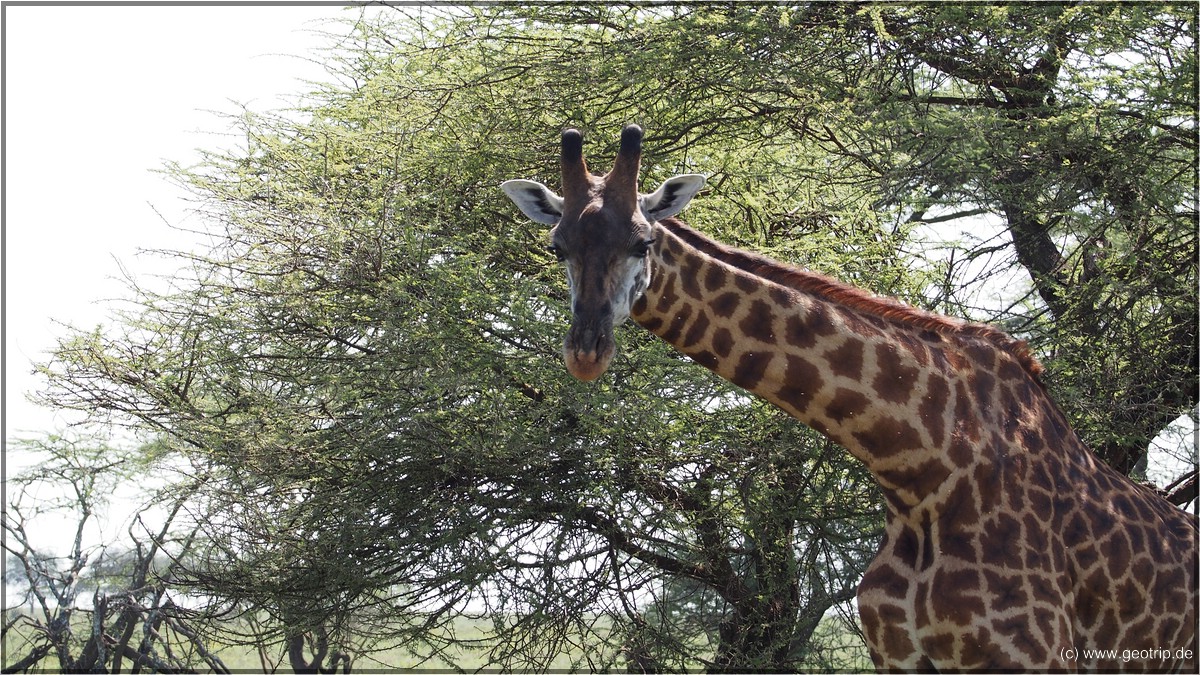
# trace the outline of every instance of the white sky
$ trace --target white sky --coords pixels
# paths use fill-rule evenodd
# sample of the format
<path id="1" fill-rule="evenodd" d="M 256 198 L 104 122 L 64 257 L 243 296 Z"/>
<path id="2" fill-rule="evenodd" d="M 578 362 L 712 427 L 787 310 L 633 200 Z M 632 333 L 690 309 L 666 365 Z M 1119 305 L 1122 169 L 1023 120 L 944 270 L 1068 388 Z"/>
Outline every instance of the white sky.
<path id="1" fill-rule="evenodd" d="M 6 440 L 58 429 L 64 420 L 25 402 L 25 393 L 41 385 L 29 371 L 64 332 L 52 319 L 88 329 L 105 322 L 107 310 L 99 300 L 124 295 L 117 259 L 137 277 L 174 270 L 175 262 L 136 253 L 141 248 L 191 248 L 192 237 L 171 229 L 155 211 L 176 225 L 189 225 L 182 192 L 153 171 L 170 159 L 189 165 L 197 156 L 194 149 L 224 146 L 227 122 L 212 112 L 237 113 L 241 103 L 258 112 L 285 107 L 310 88 L 303 80 L 327 80 L 317 49 L 330 43 L 317 31 L 340 29 L 328 20 L 357 17 L 359 10 L 333 6 L 207 6 L 99 7 L 7 6 L 4 11 L 5 103 L 5 348 Z"/>
<path id="2" fill-rule="evenodd" d="M 312 87 L 303 81 L 327 81 L 319 50 L 331 43 L 320 31 L 347 32 L 334 21 L 359 17 L 360 9 L 311 6 L 151 6 L 129 7 L 73 6 L 5 6 L 4 15 L 5 201 L 4 205 L 5 437 L 6 474 L 10 475 L 28 462 L 8 447 L 9 440 L 63 430 L 65 418 L 26 402 L 25 394 L 43 385 L 31 369 L 65 332 L 54 320 L 89 329 L 108 322 L 103 299 L 126 296 L 120 277 L 120 263 L 137 277 L 173 271 L 179 265 L 164 258 L 136 254 L 141 249 L 191 249 L 195 237 L 173 230 L 166 222 L 190 227 L 184 193 L 153 171 L 169 160 L 191 165 L 198 157 L 196 148 L 228 147 L 228 123 L 215 113 L 238 113 L 244 106 L 260 112 L 287 107 Z M 52 549 L 68 533 L 51 525 L 43 534 Z"/>

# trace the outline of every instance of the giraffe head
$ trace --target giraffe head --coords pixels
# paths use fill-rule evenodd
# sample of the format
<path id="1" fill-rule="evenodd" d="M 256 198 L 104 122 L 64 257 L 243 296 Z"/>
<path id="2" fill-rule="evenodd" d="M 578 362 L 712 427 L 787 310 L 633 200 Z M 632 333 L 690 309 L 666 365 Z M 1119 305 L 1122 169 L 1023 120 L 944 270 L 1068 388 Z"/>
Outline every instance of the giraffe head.
<path id="1" fill-rule="evenodd" d="M 704 176 L 692 174 L 676 176 L 664 182 L 656 192 L 645 195 L 638 193 L 638 175 L 641 156 L 642 128 L 631 124 L 622 131 L 619 153 L 610 172 L 600 177 L 589 172 L 583 157 L 583 139 L 580 132 L 570 128 L 561 133 L 562 197 L 540 183 L 528 180 L 508 180 L 500 186 L 526 215 L 536 222 L 552 225 L 550 249 L 565 266 L 571 299 L 572 323 L 564 343 L 564 356 L 569 373 L 586 382 L 597 378 L 607 369 L 614 352 L 613 328 L 627 318 L 633 304 L 648 287 L 652 265 L 655 222 L 678 213 L 704 184 Z"/>

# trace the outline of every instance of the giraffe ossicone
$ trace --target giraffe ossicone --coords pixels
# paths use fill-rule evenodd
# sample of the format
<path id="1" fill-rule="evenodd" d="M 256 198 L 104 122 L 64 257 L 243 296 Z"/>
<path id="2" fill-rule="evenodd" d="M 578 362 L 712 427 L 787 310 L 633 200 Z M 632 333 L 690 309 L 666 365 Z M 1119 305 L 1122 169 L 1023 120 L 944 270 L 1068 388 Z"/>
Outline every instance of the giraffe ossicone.
<path id="1" fill-rule="evenodd" d="M 579 131 L 562 133 L 562 196 L 531 180 L 506 181 L 501 187 L 529 218 L 552 227 L 551 247 L 565 267 L 571 294 L 572 323 L 563 345 L 567 368 L 577 379 L 594 380 L 605 372 L 614 353 L 613 326 L 629 318 L 720 376 L 765 399 L 836 442 L 865 464 L 883 492 L 888 512 L 884 543 L 859 584 L 858 607 L 871 655 L 878 668 L 897 670 L 1197 670 L 1197 519 L 1099 461 L 1079 439 L 1040 381 L 1041 366 L 1025 344 L 993 327 L 937 315 L 712 240 L 673 218 L 705 184 L 702 175 L 675 176 L 647 196 L 637 192 L 643 131 L 626 126 L 612 170 L 600 177 L 588 172 Z"/>

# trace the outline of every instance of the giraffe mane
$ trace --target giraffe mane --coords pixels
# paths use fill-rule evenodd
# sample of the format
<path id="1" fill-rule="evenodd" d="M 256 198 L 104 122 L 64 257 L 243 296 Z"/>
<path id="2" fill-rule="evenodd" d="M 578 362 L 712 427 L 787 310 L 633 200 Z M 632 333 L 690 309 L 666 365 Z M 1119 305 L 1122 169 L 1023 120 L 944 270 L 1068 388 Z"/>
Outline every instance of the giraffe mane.
<path id="1" fill-rule="evenodd" d="M 668 218 L 658 222 L 689 244 L 716 259 L 755 276 L 798 291 L 814 295 L 838 304 L 882 319 L 947 336 L 963 336 L 981 339 L 1014 357 L 1035 382 L 1042 386 L 1041 376 L 1044 368 L 1025 341 L 1013 337 L 995 326 L 949 317 L 915 307 L 889 297 L 881 296 L 818 273 L 781 263 L 762 255 L 733 248 L 715 241 L 691 228 L 676 218 Z"/>

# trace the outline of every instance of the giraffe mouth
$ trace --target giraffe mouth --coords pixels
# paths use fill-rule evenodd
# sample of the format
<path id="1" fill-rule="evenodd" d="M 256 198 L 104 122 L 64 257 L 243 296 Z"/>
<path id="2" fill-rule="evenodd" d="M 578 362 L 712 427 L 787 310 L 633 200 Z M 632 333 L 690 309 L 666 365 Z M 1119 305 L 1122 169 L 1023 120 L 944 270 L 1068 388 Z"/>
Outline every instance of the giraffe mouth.
<path id="1" fill-rule="evenodd" d="M 568 350 L 566 356 L 566 362 L 567 368 L 571 375 L 582 381 L 589 382 L 596 380 L 606 371 L 611 360 L 611 352 L 607 354 L 573 352 Z"/>
<path id="2" fill-rule="evenodd" d="M 581 328 L 577 323 L 571 329 L 564 344 L 564 358 L 568 372 L 577 379 L 588 382 L 596 380 L 607 370 L 614 354 L 614 340 L 611 326 Z"/>

